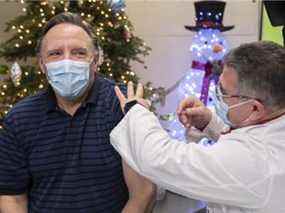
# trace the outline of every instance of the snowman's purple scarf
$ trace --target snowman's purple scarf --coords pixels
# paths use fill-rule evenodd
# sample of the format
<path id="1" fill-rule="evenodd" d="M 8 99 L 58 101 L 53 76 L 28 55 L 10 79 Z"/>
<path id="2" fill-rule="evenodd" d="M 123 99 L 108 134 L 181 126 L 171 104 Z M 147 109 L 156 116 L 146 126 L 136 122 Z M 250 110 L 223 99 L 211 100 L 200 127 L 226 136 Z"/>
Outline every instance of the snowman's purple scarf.
<path id="1" fill-rule="evenodd" d="M 218 81 L 218 75 L 213 73 L 213 67 L 212 63 L 208 61 L 207 63 L 202 63 L 198 61 L 192 61 L 192 66 L 190 67 L 196 70 L 200 70 L 205 72 L 203 79 L 203 81 L 201 91 L 200 99 L 206 106 L 207 104 L 208 96 L 211 79 L 212 81 L 213 79 L 216 85 Z"/>

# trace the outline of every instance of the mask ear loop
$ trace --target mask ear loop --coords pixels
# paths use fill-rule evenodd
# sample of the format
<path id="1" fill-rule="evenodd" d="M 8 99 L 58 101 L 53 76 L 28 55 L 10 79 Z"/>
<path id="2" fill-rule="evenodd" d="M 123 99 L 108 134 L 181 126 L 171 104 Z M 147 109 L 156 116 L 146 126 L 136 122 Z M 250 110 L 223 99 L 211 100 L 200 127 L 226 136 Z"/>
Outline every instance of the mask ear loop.
<path id="1" fill-rule="evenodd" d="M 44 73 L 48 82 L 50 82 L 50 76 L 49 78 L 47 67 L 43 60 L 41 56 L 39 58 L 41 66 L 42 66 L 43 70 Z"/>
<path id="2" fill-rule="evenodd" d="M 39 62 L 41 65 L 41 67 L 45 70 L 43 70 L 46 74 L 47 70 L 46 65 L 43 61 L 43 60 L 42 56 L 37 57 L 39 58 Z"/>
<path id="3" fill-rule="evenodd" d="M 96 71 L 100 71 L 99 70 L 98 68 L 103 64 L 104 60 L 104 54 L 103 50 L 99 44 L 98 43 L 97 41 L 95 44 L 95 49 L 97 49 L 97 57 L 97 61 L 94 60 L 96 57 L 93 57 L 93 58 L 90 64 L 90 68 L 92 67 L 93 63 L 95 64 L 97 68 L 95 73 L 95 70 L 94 72 L 94 77 L 99 74 L 100 76 L 100 73 Z"/>
<path id="4" fill-rule="evenodd" d="M 93 64 L 93 63 L 98 67 L 99 67 L 103 64 L 104 60 L 103 54 L 104 56 L 102 48 L 98 45 L 98 43 L 95 44 L 96 46 L 94 51 L 98 50 L 97 51 L 97 57 L 94 56 L 90 62 L 90 68 Z M 97 59 L 95 62 L 95 58 Z"/>
<path id="5" fill-rule="evenodd" d="M 242 105 L 250 102 L 254 100 L 252 99 L 249 100 L 235 104 L 231 106 L 229 106 L 229 109 L 233 109 Z M 255 107 L 256 107 L 256 106 L 255 105 Z"/>

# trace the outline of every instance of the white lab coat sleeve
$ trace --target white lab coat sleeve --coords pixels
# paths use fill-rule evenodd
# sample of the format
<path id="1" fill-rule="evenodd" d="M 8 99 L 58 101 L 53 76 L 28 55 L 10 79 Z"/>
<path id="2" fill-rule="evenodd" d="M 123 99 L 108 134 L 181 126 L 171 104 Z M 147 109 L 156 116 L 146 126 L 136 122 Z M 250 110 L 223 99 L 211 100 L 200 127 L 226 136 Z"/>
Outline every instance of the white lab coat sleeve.
<path id="1" fill-rule="evenodd" d="M 258 208 L 263 205 L 267 198 L 268 180 L 264 175 L 266 169 L 261 158 L 257 155 L 252 154 L 251 150 L 239 141 L 228 139 L 221 137 L 219 141 L 214 146 L 207 147 L 194 143 L 186 144 L 170 138 L 166 131 L 164 131 L 155 115 L 143 107 L 137 104 L 131 109 L 123 119 L 111 133 L 110 137 L 111 143 L 129 165 L 140 174 L 148 178 L 155 183 L 169 190 L 187 197 L 210 202 L 219 203 L 249 208 Z"/>
<path id="2" fill-rule="evenodd" d="M 189 129 L 186 130 L 186 138 L 188 142 L 199 142 L 201 139 L 206 137 L 207 138 L 216 141 L 219 139 L 221 133 L 226 131 L 230 128 L 228 126 L 223 123 L 223 122 L 217 115 L 213 110 L 211 119 L 209 123 L 204 129 L 203 131 L 200 130 L 193 127 Z"/>

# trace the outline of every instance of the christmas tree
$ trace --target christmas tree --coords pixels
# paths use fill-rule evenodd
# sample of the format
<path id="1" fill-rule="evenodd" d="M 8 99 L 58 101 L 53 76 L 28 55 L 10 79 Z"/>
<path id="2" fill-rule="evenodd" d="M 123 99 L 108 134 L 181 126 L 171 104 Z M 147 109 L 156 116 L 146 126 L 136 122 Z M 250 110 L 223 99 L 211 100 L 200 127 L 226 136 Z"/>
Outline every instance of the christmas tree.
<path id="1" fill-rule="evenodd" d="M 26 1 L 22 0 L 18 3 L 22 5 L 22 9 L 23 13 L 7 23 L 7 27 L 5 31 L 13 33 L 12 37 L 8 40 L 0 45 L 0 57 L 4 58 L 9 64 L 14 63 L 12 67 L 5 65 L 0 65 L 0 123 L 4 116 L 15 103 L 26 96 L 34 94 L 40 89 L 44 89 L 47 85 L 44 74 L 40 70 L 37 64 L 36 55 L 36 46 L 43 27 L 48 20 L 55 15 L 62 12 L 72 12 L 80 14 L 84 20 L 88 22 L 92 25 L 96 39 L 98 40 L 102 49 L 101 60 L 101 65 L 98 71 L 105 76 L 110 78 L 118 82 L 126 83 L 129 81 L 137 82 L 138 78 L 132 70 L 130 64 L 131 61 L 144 63 L 142 58 L 149 54 L 150 49 L 141 38 L 133 35 L 134 29 L 124 10 L 125 5 L 122 0 L 72 0 L 50 1 L 46 0 L 36 1 Z M 22 65 L 20 67 L 17 62 Z M 149 89 L 146 93 L 150 93 Z"/>

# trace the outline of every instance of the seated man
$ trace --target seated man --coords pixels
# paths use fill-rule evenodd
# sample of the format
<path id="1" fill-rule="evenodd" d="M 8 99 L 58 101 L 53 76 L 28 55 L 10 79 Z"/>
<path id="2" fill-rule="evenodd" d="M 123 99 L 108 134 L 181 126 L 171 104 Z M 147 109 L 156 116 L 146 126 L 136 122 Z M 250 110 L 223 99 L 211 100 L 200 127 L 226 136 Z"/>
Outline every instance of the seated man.
<path id="1" fill-rule="evenodd" d="M 111 133 L 111 143 L 129 165 L 138 172 L 162 187 L 190 198 L 207 201 L 209 205 L 209 212 L 230 213 L 266 213 L 285 212 L 284 198 L 285 194 L 285 94 L 285 49 L 281 46 L 272 42 L 255 42 L 242 45 L 230 51 L 225 58 L 223 73 L 220 77 L 220 82 L 216 89 L 215 105 L 218 116 L 205 107 L 200 101 L 194 98 L 189 98 L 181 102 L 177 112 L 181 121 L 188 129 L 194 127 L 209 138 L 218 141 L 213 145 L 208 147 L 195 143 L 185 144 L 170 138 L 166 131 L 162 129 L 157 118 L 148 109 L 147 102 L 142 98 L 143 88 L 139 86 L 135 95 L 130 84 L 127 99 L 116 87 L 116 92 L 121 104 L 127 114 L 124 118 Z M 225 122 L 230 126 L 230 131 L 223 132 Z"/>
<path id="2" fill-rule="evenodd" d="M 93 41 L 91 28 L 77 15 L 69 13 L 63 13 L 56 16 L 49 21 L 43 31 L 43 37 L 39 40 L 38 53 L 38 59 L 41 69 L 45 74 L 50 85 L 48 89 L 25 99 L 14 106 L 3 121 L 3 128 L 0 133 L 0 213 L 7 213 L 112 213 L 144 213 L 148 210 L 151 199 L 155 191 L 155 187 L 146 179 L 139 176 L 126 165 L 122 167 L 121 158 L 111 145 L 109 139 L 109 135 L 113 127 L 122 119 L 123 115 L 117 98 L 114 91 L 114 83 L 99 76 L 96 72 L 98 61 L 98 43 Z"/>

